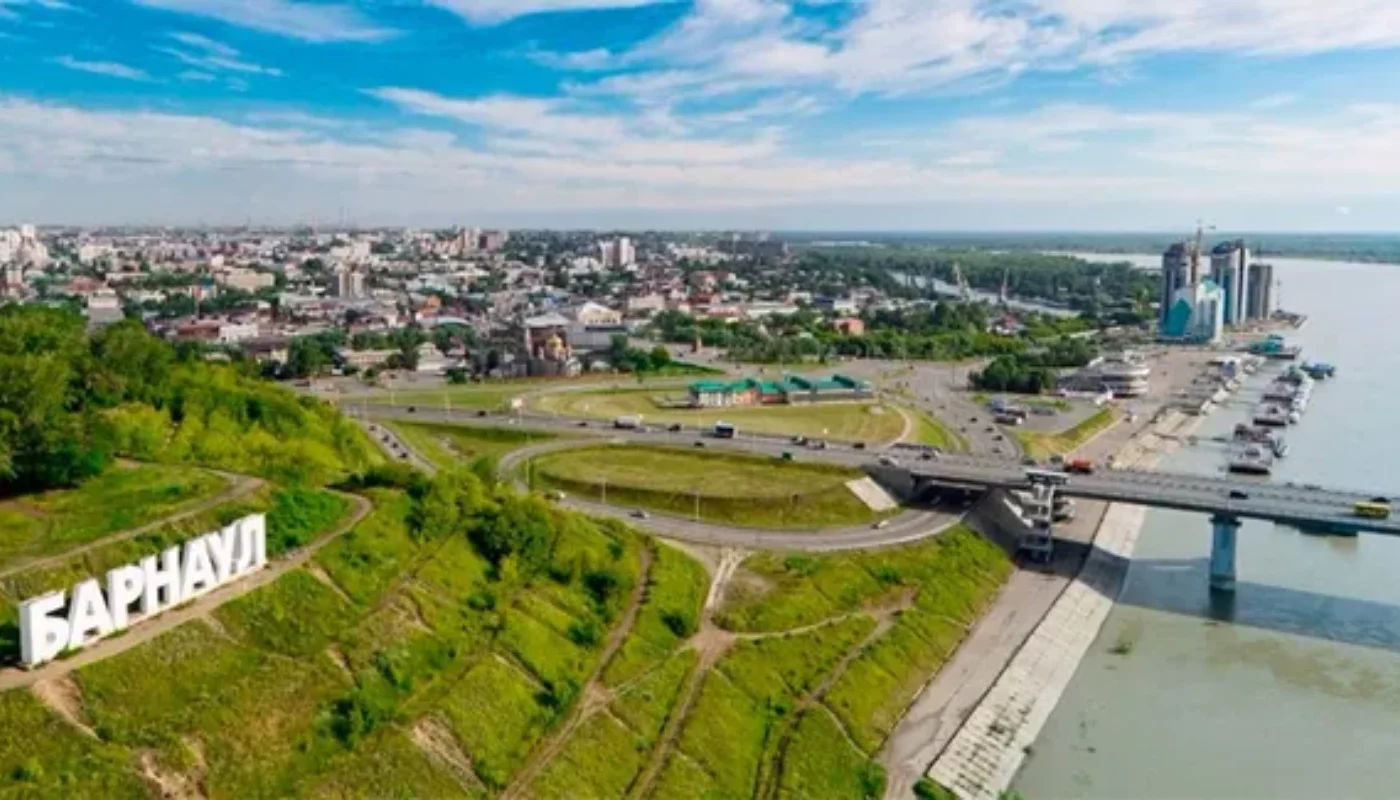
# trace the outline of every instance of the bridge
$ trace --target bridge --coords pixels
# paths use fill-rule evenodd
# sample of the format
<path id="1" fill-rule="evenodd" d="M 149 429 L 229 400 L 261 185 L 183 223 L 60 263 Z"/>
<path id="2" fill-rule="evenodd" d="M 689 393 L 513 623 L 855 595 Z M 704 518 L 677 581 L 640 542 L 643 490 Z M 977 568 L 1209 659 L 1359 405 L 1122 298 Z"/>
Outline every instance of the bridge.
<path id="1" fill-rule="evenodd" d="M 1036 493 L 1038 485 L 1053 484 L 1052 493 L 1072 497 L 1210 514 L 1213 533 L 1211 561 L 1211 585 L 1214 590 L 1230 591 L 1234 588 L 1237 533 L 1243 519 L 1259 519 L 1310 531 L 1344 534 L 1369 533 L 1400 536 L 1400 518 L 1374 519 L 1355 516 L 1355 503 L 1372 499 L 1369 495 L 1308 485 L 1282 484 L 1232 477 L 1213 477 L 1131 469 L 1099 469 L 1090 475 L 1045 475 L 1043 470 L 991 457 L 941 455 L 935 460 L 916 461 L 913 465 L 877 468 L 885 480 L 899 480 L 898 472 L 907 473 L 908 489 L 915 496 L 939 486 L 965 488 L 996 488 Z"/>

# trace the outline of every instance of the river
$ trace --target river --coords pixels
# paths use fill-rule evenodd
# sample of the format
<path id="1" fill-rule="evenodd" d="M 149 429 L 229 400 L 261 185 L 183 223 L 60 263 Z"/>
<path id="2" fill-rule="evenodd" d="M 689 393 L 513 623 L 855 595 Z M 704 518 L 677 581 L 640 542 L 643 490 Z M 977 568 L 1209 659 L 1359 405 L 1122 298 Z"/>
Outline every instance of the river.
<path id="1" fill-rule="evenodd" d="M 1033 748 L 1014 786 L 1030 800 L 1058 798 L 1392 798 L 1400 795 L 1400 540 L 1380 536 L 1318 537 L 1261 522 L 1247 521 L 1241 531 L 1234 602 L 1212 604 L 1206 585 L 1209 521 L 1201 515 L 1154 510 L 1149 514 L 1121 597 Z M 1400 433 L 1389 415 L 1400 392 L 1400 267 L 1272 258 L 1287 309 L 1309 315 L 1307 326 L 1289 338 L 1304 346 L 1304 357 L 1337 364 L 1338 377 L 1317 386 L 1302 423 L 1286 432 L 1292 449 L 1273 479 L 1361 489 L 1400 496 Z M 1205 473 L 1223 469 L 1224 446 L 1205 442 L 1176 452 L 1160 468 Z M 1265 379 L 1259 379 L 1204 423 L 1201 437 L 1227 433 L 1254 404 Z M 1152 256 L 1114 256 L 1115 260 L 1158 259 Z"/>

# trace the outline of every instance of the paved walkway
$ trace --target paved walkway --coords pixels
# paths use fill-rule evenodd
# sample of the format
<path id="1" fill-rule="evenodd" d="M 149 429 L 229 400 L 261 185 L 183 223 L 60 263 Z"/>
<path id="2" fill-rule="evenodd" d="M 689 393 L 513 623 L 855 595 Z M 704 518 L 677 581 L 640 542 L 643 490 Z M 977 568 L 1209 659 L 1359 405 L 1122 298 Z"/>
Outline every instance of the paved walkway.
<path id="1" fill-rule="evenodd" d="M 1024 759 L 1026 748 L 1034 742 L 1099 632 L 1121 589 L 1147 511 L 1144 507 L 1115 504 L 1109 507 L 1084 567 L 1076 579 L 1068 585 L 1040 624 L 930 768 L 928 775 L 966 800 L 994 800 L 1013 780 Z M 1127 447 L 1119 462 L 1148 468 L 1177 446 L 1175 441 L 1150 436 Z M 1175 436 L 1187 435 L 1201 420 L 1172 415 L 1154 429 L 1159 433 Z"/>

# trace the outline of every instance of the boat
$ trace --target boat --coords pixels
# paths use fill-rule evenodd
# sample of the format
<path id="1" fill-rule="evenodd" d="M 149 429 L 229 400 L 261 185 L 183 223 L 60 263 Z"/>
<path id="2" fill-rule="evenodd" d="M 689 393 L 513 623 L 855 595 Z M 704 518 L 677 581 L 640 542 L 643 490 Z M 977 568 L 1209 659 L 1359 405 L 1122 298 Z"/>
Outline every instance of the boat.
<path id="1" fill-rule="evenodd" d="M 1274 405 L 1266 405 L 1260 407 L 1254 414 L 1253 421 L 1255 425 L 1270 427 L 1285 427 L 1288 423 L 1288 412 Z"/>
<path id="2" fill-rule="evenodd" d="M 1315 380 L 1321 380 L 1333 377 L 1336 371 L 1336 367 L 1328 363 L 1320 362 L 1314 362 L 1310 363 L 1305 363 L 1301 366 L 1301 370 L 1311 378 Z"/>
<path id="3" fill-rule="evenodd" d="M 1237 473 L 1267 475 L 1272 472 L 1274 456 L 1260 444 L 1252 443 L 1236 443 L 1231 449 L 1228 465 L 1229 471 Z"/>
<path id="4" fill-rule="evenodd" d="M 1287 345 L 1282 337 L 1275 334 L 1264 340 L 1251 344 L 1248 348 L 1248 353 L 1274 360 L 1296 360 L 1301 354 L 1301 347 Z"/>
<path id="5" fill-rule="evenodd" d="M 1246 423 L 1240 423 L 1234 428 L 1233 443 L 1253 443 L 1267 446 L 1276 458 L 1281 458 L 1287 455 L 1289 448 L 1283 437 L 1265 428 L 1252 426 Z"/>
<path id="6" fill-rule="evenodd" d="M 1299 411 L 1295 410 L 1289 412 L 1288 417 L 1288 424 L 1299 424 L 1301 420 L 1301 415 Z"/>

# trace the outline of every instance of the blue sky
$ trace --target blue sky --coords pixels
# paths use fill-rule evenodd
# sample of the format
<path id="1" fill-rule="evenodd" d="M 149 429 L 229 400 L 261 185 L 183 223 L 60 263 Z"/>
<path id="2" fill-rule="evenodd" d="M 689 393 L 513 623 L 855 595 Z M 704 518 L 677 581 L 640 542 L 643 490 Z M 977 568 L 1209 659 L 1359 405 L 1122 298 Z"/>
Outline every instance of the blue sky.
<path id="1" fill-rule="evenodd" d="M 1397 230 L 1400 195 L 1400 2 L 1378 0 L 705 0 L 0 0 L 0 220 L 87 223 L 327 223 L 343 217 L 360 224 L 916 230 L 1185 230 L 1199 217 L 1236 230 Z"/>

